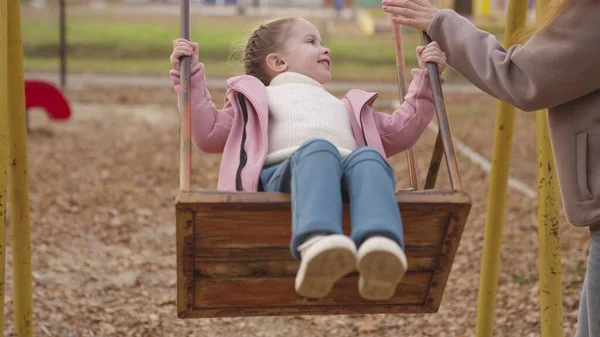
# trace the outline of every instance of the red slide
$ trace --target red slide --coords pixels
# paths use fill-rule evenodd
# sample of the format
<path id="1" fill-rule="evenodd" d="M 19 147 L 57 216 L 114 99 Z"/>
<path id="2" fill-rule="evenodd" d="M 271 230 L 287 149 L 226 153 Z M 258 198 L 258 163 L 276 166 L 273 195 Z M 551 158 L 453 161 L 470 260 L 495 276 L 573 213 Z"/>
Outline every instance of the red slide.
<path id="1" fill-rule="evenodd" d="M 36 80 L 25 80 L 25 100 L 26 109 L 35 108 L 42 108 L 46 110 L 48 117 L 52 120 L 66 120 L 70 117 L 71 113 L 70 107 L 66 99 L 59 89 L 47 82 Z"/>

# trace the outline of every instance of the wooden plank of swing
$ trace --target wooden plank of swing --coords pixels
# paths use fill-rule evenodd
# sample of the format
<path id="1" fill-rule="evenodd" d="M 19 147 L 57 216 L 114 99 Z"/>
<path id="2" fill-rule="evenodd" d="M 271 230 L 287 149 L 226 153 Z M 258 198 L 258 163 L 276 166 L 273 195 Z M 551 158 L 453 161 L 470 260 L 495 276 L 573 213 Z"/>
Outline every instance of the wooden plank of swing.
<path id="1" fill-rule="evenodd" d="M 403 219 L 406 249 L 409 266 L 407 273 L 391 300 L 374 302 L 362 299 L 358 294 L 357 273 L 351 274 L 336 284 L 331 294 L 320 300 L 302 298 L 294 292 L 294 279 L 299 263 L 292 258 L 289 251 L 289 243 L 291 232 L 290 199 L 287 193 L 233 193 L 210 191 L 179 193 L 176 206 L 177 238 L 177 309 L 179 318 L 329 314 L 408 313 L 424 313 L 437 312 L 471 204 L 468 194 L 454 191 L 427 190 L 423 191 L 401 191 L 396 195 Z M 344 232 L 348 234 L 350 230 L 348 203 L 344 207 Z"/>

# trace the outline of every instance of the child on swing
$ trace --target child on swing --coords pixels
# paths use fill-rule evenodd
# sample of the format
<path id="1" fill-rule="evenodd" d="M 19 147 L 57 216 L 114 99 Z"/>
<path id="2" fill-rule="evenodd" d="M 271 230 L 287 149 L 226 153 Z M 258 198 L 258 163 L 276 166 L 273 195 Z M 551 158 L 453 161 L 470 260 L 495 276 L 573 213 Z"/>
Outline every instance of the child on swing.
<path id="1" fill-rule="evenodd" d="M 360 274 L 358 289 L 361 296 L 369 300 L 383 300 L 391 298 L 407 269 L 401 217 L 396 203 L 394 171 L 385 159 L 414 145 L 433 117 L 434 107 L 431 88 L 425 64 L 433 61 L 441 74 L 446 64 L 446 57 L 435 42 L 417 49 L 420 69 L 412 70 L 413 79 L 402 106 L 391 115 L 373 111 L 372 105 L 377 94 L 353 89 L 340 100 L 326 91 L 322 85 L 331 80 L 331 51 L 322 44 L 318 30 L 309 22 L 300 18 L 284 18 L 262 24 L 251 34 L 243 51 L 245 74 L 228 80 L 225 106 L 220 110 L 216 108 L 206 87 L 204 69 L 198 59 L 199 45 L 181 38 L 173 41 L 170 76 L 175 90 L 179 91 L 180 57 L 191 56 L 192 141 L 203 152 L 223 154 L 218 181 L 218 190 L 255 192 L 260 191 L 292 193 L 292 227 L 291 254 L 301 262 L 295 281 L 296 292 L 304 297 L 321 298 L 328 294 L 336 281 L 357 269 Z M 342 192 L 348 193 L 351 210 L 352 233 L 349 238 L 342 233 Z"/>

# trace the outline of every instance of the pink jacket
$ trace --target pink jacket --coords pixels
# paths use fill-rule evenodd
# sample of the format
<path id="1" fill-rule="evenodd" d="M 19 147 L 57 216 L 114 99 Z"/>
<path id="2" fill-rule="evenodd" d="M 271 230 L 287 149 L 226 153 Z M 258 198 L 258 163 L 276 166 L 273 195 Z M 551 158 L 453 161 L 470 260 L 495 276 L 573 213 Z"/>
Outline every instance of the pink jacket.
<path id="1" fill-rule="evenodd" d="M 192 104 L 191 113 L 192 141 L 201 151 L 209 153 L 222 153 L 221 163 L 218 180 L 218 190 L 255 192 L 258 188 L 260 174 L 267 154 L 268 144 L 268 134 L 267 130 L 269 114 L 266 91 L 263 83 L 253 76 L 243 75 L 228 79 L 225 106 L 220 110 L 216 108 L 206 87 L 203 64 L 198 64 L 191 71 L 191 86 Z M 434 116 L 434 107 L 430 82 L 423 69 L 416 69 L 412 72 L 413 78 L 402 106 L 391 114 L 373 111 L 372 106 L 378 94 L 355 89 L 348 92 L 342 99 L 350 116 L 353 131 L 358 146 L 369 146 L 375 149 L 385 157 L 390 157 L 413 146 Z M 171 70 L 170 75 L 175 91 L 179 90 L 179 71 Z"/>

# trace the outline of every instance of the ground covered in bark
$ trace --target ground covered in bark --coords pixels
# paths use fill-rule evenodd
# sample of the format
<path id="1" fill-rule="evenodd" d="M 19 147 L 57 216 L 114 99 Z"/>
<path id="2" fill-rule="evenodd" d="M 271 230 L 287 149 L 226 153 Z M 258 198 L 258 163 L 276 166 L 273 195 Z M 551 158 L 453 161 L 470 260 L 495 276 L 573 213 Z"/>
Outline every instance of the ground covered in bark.
<path id="1" fill-rule="evenodd" d="M 29 137 L 30 184 L 35 336 L 42 336 L 322 336 L 474 336 L 477 296 L 489 175 L 464 157 L 459 156 L 464 185 L 472 197 L 473 205 L 438 314 L 414 315 L 316 316 L 182 320 L 176 319 L 175 300 L 176 277 L 174 201 L 178 186 L 178 119 L 173 93 L 162 89 L 88 87 L 67 92 L 75 110 L 72 120 L 65 123 L 49 123 L 39 111 L 32 111 L 32 132 Z M 538 298 L 536 201 L 509 188 L 496 313 L 496 336 L 540 336 Z M 494 100 L 480 95 L 448 95 L 448 108 L 455 136 L 489 159 L 492 149 Z M 563 220 L 561 225 L 565 322 L 565 335 L 573 336 L 580 289 L 583 281 L 589 236 L 586 230 L 572 227 Z M 531 115 L 518 115 L 512 174 L 535 190 L 535 117 Z M 193 187 L 215 187 L 219 156 L 194 152 Z M 5 307 L 5 336 L 13 334 L 11 256 L 8 244 Z M 428 131 L 417 146 L 423 180 L 435 137 Z M 408 186 L 404 154 L 392 159 L 401 188 Z M 444 169 L 440 174 L 441 184 L 447 186 Z M 213 93 L 213 97 L 223 97 L 222 93 Z"/>

